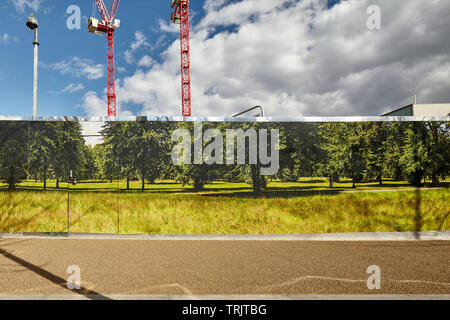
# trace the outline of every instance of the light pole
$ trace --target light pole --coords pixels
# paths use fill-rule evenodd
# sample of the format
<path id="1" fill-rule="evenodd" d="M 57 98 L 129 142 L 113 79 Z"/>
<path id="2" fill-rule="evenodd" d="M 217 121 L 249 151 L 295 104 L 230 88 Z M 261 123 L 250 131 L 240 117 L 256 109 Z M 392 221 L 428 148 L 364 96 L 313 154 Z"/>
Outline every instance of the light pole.
<path id="1" fill-rule="evenodd" d="M 248 112 L 256 109 L 260 109 L 260 113 L 257 115 L 255 116 L 260 117 L 264 117 L 264 111 L 262 107 L 260 106 L 257 106 L 250 108 L 243 111 L 239 113 L 232 116 L 233 117 L 238 117 Z"/>
<path id="2" fill-rule="evenodd" d="M 33 85 L 33 118 L 37 118 L 37 101 L 38 79 L 38 48 L 39 44 L 38 39 L 38 22 L 36 18 L 33 13 L 31 13 L 27 20 L 26 25 L 32 30 L 34 30 L 35 34 L 34 43 L 33 41 L 34 49 L 34 64 Z"/>

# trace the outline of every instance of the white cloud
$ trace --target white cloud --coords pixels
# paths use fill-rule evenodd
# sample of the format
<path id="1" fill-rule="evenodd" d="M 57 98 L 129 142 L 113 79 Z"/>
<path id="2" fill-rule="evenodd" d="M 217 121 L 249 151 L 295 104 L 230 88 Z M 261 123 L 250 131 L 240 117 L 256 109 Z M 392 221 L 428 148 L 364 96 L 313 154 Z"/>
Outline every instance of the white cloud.
<path id="1" fill-rule="evenodd" d="M 105 66 L 102 64 L 95 64 L 92 60 L 88 59 L 84 59 L 77 57 L 71 57 L 62 61 L 50 64 L 42 64 L 46 67 L 48 67 L 63 74 L 69 74 L 77 78 L 81 77 L 85 77 L 90 80 L 93 80 L 101 78 L 105 75 Z"/>
<path id="2" fill-rule="evenodd" d="M 209 13 L 209 12 L 218 10 L 219 9 L 225 5 L 230 0 L 205 0 L 203 7 L 204 10 Z"/>
<path id="3" fill-rule="evenodd" d="M 106 108 L 107 104 L 106 103 L 106 99 L 102 100 L 98 97 L 96 93 L 92 91 L 89 91 L 84 95 L 83 100 L 83 107 L 85 111 L 88 116 L 103 116 L 107 114 Z"/>
<path id="4" fill-rule="evenodd" d="M 51 91 L 49 92 L 53 94 L 68 93 L 75 93 L 81 91 L 85 89 L 84 85 L 80 83 L 77 84 L 73 83 L 68 84 L 66 87 L 59 91 Z"/>
<path id="5" fill-rule="evenodd" d="M 143 57 L 142 57 L 138 63 L 138 66 L 143 67 L 149 67 L 153 64 L 153 60 L 150 56 L 146 55 Z"/>
<path id="6" fill-rule="evenodd" d="M 96 92 L 90 91 L 84 95 L 83 99 L 82 106 L 87 116 L 107 116 L 107 99 L 105 93 L 100 99 Z M 121 108 L 120 101 L 117 101 L 117 116 L 131 116 L 132 114 L 131 112 Z"/>
<path id="7" fill-rule="evenodd" d="M 62 92 L 66 92 L 73 93 L 84 90 L 85 89 L 84 85 L 80 83 L 78 84 L 70 83 L 72 84 L 70 84 L 62 90 Z"/>
<path id="8" fill-rule="evenodd" d="M 7 33 L 4 33 L 3 36 L 0 32 L 0 42 L 1 42 L 6 45 L 7 44 L 11 41 L 15 42 L 15 43 L 19 42 L 19 38 L 16 36 L 12 36 Z"/>
<path id="9" fill-rule="evenodd" d="M 206 14 L 200 22 L 191 28 L 192 102 L 193 114 L 205 116 L 227 116 L 254 105 L 263 105 L 268 116 L 302 116 L 379 115 L 388 110 L 409 103 L 412 95 L 417 94 L 421 103 L 450 102 L 450 43 L 447 38 L 450 27 L 450 2 L 442 0 L 411 0 L 407 2 L 386 0 L 347 0 L 328 9 L 324 0 L 247 0 L 236 2 L 207 0 L 204 5 Z M 117 86 L 118 98 L 122 105 L 133 103 L 142 106 L 142 113 L 150 115 L 181 115 L 180 45 L 178 40 L 171 44 L 163 54 L 161 64 L 154 61 L 149 71 L 137 70 L 132 76 L 123 78 Z M 365 9 L 372 4 L 380 5 L 382 13 L 382 30 L 368 30 L 366 23 L 368 16 Z"/>
<path id="10" fill-rule="evenodd" d="M 150 47 L 149 43 L 147 41 L 147 37 L 140 31 L 136 31 L 135 34 L 135 39 L 131 44 L 129 49 L 125 51 L 125 60 L 130 64 L 134 63 L 135 59 L 134 58 L 134 52 L 141 48 Z"/>
<path id="11" fill-rule="evenodd" d="M 0 32 L 0 42 L 2 42 L 6 45 L 7 44 L 9 39 L 9 35 L 6 33 L 2 35 Z"/>
<path id="12" fill-rule="evenodd" d="M 177 24 L 172 23 L 162 19 L 159 19 L 158 22 L 160 30 L 164 32 L 175 33 L 180 33 L 180 26 Z"/>
<path id="13" fill-rule="evenodd" d="M 45 0 L 10 0 L 10 1 L 16 10 L 20 13 L 24 13 L 26 9 L 31 9 L 35 11 L 38 11 L 41 5 L 44 1 Z"/>

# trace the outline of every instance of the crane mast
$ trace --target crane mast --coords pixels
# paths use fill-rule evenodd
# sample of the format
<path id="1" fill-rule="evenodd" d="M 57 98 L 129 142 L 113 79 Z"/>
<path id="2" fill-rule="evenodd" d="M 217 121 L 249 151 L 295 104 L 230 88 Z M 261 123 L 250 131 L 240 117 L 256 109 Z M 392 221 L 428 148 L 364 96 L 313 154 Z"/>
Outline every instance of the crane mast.
<path id="1" fill-rule="evenodd" d="M 190 32 L 189 27 L 189 0 L 172 0 L 171 8 L 175 9 L 171 16 L 171 23 L 180 24 L 180 35 L 181 57 L 181 84 L 182 106 L 182 116 L 189 117 L 192 115 L 191 108 L 191 90 L 190 67 L 190 40 L 189 36 Z"/>
<path id="2" fill-rule="evenodd" d="M 114 19 L 117 12 L 120 0 L 113 0 L 109 13 L 103 0 L 95 0 L 97 6 L 99 10 L 102 19 L 100 23 L 97 18 L 91 17 L 89 20 L 89 32 L 101 35 L 106 34 L 107 42 L 107 71 L 108 81 L 107 104 L 107 110 L 108 116 L 117 116 L 115 87 L 115 72 L 114 49 L 114 31 L 120 27 L 120 20 Z"/>

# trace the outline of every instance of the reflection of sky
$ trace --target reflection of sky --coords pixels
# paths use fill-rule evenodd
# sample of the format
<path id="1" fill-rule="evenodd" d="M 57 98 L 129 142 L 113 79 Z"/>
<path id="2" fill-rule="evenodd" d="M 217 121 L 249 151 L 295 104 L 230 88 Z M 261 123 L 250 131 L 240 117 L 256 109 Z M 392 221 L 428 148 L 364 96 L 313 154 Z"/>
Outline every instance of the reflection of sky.
<path id="1" fill-rule="evenodd" d="M 87 146 L 88 145 L 94 146 L 103 142 L 102 138 L 99 133 L 104 122 L 81 122 L 82 129 L 82 133 L 86 142 Z"/>

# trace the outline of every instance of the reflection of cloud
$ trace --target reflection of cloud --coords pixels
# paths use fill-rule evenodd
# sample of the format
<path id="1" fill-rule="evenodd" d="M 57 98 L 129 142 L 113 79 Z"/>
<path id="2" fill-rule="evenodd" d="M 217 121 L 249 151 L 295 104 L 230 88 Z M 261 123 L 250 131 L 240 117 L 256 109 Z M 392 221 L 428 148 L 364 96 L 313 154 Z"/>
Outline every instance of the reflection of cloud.
<path id="1" fill-rule="evenodd" d="M 82 133 L 86 142 L 87 145 L 96 146 L 94 145 L 100 144 L 103 142 L 103 138 L 100 136 L 100 132 L 104 122 L 94 122 L 88 121 L 90 122 L 81 122 L 82 129 Z"/>

